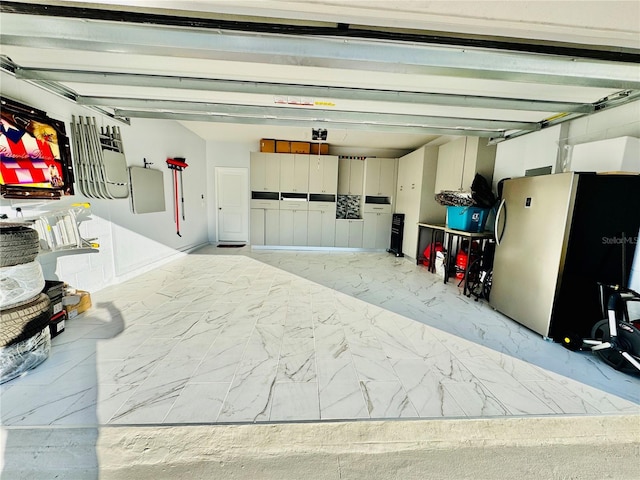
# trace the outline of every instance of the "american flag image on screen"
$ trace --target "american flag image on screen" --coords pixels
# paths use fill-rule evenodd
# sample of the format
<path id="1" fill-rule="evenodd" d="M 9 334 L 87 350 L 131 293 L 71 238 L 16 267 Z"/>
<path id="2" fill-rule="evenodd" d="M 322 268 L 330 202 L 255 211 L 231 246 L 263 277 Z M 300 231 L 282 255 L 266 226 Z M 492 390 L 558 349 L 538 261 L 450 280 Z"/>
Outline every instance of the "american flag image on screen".
<path id="1" fill-rule="evenodd" d="M 56 131 L 49 125 L 32 120 L 21 120 L 18 116 L 3 113 L 1 118 L 0 133 L 0 183 L 4 185 L 15 185 L 27 187 L 56 188 L 64 186 L 61 174 L 62 166 Z"/>

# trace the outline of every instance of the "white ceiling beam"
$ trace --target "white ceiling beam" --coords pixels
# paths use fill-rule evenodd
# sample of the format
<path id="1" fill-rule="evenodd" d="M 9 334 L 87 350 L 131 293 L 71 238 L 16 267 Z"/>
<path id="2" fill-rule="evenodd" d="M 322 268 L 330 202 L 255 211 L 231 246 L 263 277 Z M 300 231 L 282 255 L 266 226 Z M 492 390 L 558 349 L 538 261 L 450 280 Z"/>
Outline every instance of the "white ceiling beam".
<path id="1" fill-rule="evenodd" d="M 232 104 L 165 100 L 113 97 L 92 97 L 79 95 L 76 102 L 81 105 L 107 107 L 116 109 L 121 108 L 150 110 L 172 112 L 202 113 L 216 115 L 248 116 L 260 118 L 269 118 L 293 120 L 306 120 L 335 123 L 340 122 L 380 125 L 414 126 L 462 129 L 468 128 L 499 131 L 514 130 L 527 130 L 532 131 L 540 129 L 540 124 L 536 122 L 523 122 L 503 120 L 445 117 L 387 113 L 376 113 L 321 109 L 313 107 L 275 107 Z"/>
<path id="2" fill-rule="evenodd" d="M 16 67 L 15 72 L 16 78 L 26 80 L 50 81 L 125 86 L 137 86 L 153 88 L 175 88 L 191 90 L 272 95 L 277 96 L 293 96 L 366 101 L 387 102 L 479 108 L 532 111 L 590 113 L 594 111 L 594 106 L 587 103 L 567 102 L 509 98 L 487 96 L 444 94 L 423 92 L 343 87 L 320 86 L 267 82 L 244 81 L 164 75 L 155 75 L 120 72 L 73 70 L 42 68 Z"/>
<path id="3" fill-rule="evenodd" d="M 244 116 L 240 114 L 224 114 L 189 112 L 178 112 L 124 109 L 116 109 L 114 112 L 116 116 L 126 118 L 138 118 L 161 119 L 184 121 L 200 121 L 216 123 L 257 125 L 289 126 L 316 128 L 334 128 L 363 131 L 423 135 L 458 135 L 483 137 L 497 140 L 504 137 L 507 133 L 502 131 L 478 128 L 448 128 L 432 126 L 412 125 L 396 125 L 369 123 L 354 123 L 347 121 L 341 121 L 331 122 L 324 120 L 302 119 L 298 118 L 284 119 L 262 117 Z"/>
<path id="4" fill-rule="evenodd" d="M 545 55 L 514 53 L 467 48 L 435 46 L 424 44 L 313 36 L 292 36 L 124 23 L 3 13 L 0 18 L 1 26 L 0 42 L 4 44 L 42 48 L 79 49 L 100 52 L 116 52 L 274 64 L 334 68 L 346 68 L 354 70 L 435 75 L 454 75 L 460 77 L 565 85 L 575 85 L 619 89 L 640 89 L 640 65 L 633 63 L 600 61 Z"/>

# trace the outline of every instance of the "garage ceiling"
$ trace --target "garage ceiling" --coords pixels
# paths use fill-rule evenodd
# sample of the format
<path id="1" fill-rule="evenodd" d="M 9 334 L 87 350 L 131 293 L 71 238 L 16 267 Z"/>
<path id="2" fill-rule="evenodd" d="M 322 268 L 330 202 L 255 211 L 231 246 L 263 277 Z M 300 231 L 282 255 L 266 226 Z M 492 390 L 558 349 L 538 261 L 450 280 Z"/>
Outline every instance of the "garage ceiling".
<path id="1" fill-rule="evenodd" d="M 138 117 L 176 119 L 205 139 L 228 141 L 255 141 L 261 137 L 310 140 L 311 128 L 327 128 L 332 146 L 409 149 L 456 135 L 476 135 L 495 142 L 640 99 L 640 2 L 550 2 L 274 1 L 112 1 L 97 2 L 51 1 L 44 5 L 34 1 L 2 2 L 0 15 L 2 68 L 24 81 L 35 83 L 88 107 L 125 121 Z"/>

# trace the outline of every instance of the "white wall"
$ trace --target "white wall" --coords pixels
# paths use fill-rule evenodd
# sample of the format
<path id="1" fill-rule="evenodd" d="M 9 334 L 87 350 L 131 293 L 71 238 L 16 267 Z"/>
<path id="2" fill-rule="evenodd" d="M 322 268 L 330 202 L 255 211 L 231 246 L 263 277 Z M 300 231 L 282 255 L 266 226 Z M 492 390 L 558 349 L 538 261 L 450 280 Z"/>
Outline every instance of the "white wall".
<path id="1" fill-rule="evenodd" d="M 503 178 L 523 176 L 528 169 L 551 165 L 554 173 L 562 171 L 564 162 L 570 154 L 573 145 L 626 136 L 640 138 L 640 100 L 629 104 L 610 109 L 556 126 L 499 143 L 497 147 L 496 160 L 493 179 L 494 189 L 499 180 Z"/>
<path id="2" fill-rule="evenodd" d="M 98 237 L 99 253 L 67 255 L 48 254 L 39 257 L 46 278 L 63 280 L 78 288 L 95 291 L 148 270 L 191 248 L 208 242 L 206 206 L 207 196 L 206 142 L 176 122 L 136 119 L 128 126 L 62 99 L 36 87 L 16 80 L 12 76 L 1 73 L 2 95 L 45 111 L 50 117 L 65 121 L 68 134 L 71 115 L 96 117 L 98 125 L 120 125 L 128 165 L 143 166 L 143 157 L 153 163 L 152 168 L 163 170 L 166 212 L 136 215 L 132 213 L 128 199 L 106 200 L 84 198 L 76 187 L 76 195 L 59 201 L 31 203 L 19 201 L 26 217 L 39 208 L 63 208 L 74 202 L 87 202 L 91 203 L 92 219 L 81 224 L 81 232 L 85 238 Z M 183 173 L 186 221 L 181 222 L 181 237 L 177 236 L 173 214 L 172 172 L 166 167 L 166 157 L 185 157 L 189 166 Z M 15 216 L 15 201 L 2 200 L 0 208 L 11 217 Z"/>
<path id="3" fill-rule="evenodd" d="M 493 178 L 493 186 L 495 191 L 498 182 L 502 179 L 524 176 L 526 170 L 548 166 L 552 166 L 552 172 L 556 174 L 556 166 L 561 129 L 560 125 L 502 142 L 497 145 L 496 156 Z"/>

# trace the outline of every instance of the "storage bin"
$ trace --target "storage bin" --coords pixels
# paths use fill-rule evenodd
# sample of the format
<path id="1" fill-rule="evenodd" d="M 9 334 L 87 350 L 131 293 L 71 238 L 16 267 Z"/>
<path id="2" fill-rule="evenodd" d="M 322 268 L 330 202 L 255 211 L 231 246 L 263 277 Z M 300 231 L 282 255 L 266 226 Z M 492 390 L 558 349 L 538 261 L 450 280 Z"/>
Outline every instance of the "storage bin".
<path id="1" fill-rule="evenodd" d="M 50 301 L 50 309 L 49 314 L 51 318 L 60 313 L 63 309 L 62 301 L 64 289 L 64 283 L 60 281 L 50 280 L 45 280 L 45 286 L 42 293 L 44 293 L 49 297 Z"/>
<path id="2" fill-rule="evenodd" d="M 276 142 L 275 139 L 261 139 L 260 144 L 260 152 L 269 153 L 275 153 L 276 149 L 275 144 L 276 146 Z"/>
<path id="3" fill-rule="evenodd" d="M 310 152 L 310 143 L 308 142 L 302 142 L 292 141 L 291 144 L 291 153 L 296 154 L 309 154 Z"/>
<path id="4" fill-rule="evenodd" d="M 310 153 L 313 155 L 319 155 L 317 154 L 324 155 L 328 155 L 329 153 L 329 144 L 325 143 L 311 143 L 310 146 Z"/>
<path id="5" fill-rule="evenodd" d="M 447 206 L 447 227 L 453 229 L 471 232 L 483 232 L 488 215 L 490 209 L 471 206 Z"/>
<path id="6" fill-rule="evenodd" d="M 275 142 L 275 152 L 278 153 L 291 153 L 291 141 L 277 140 Z"/>

